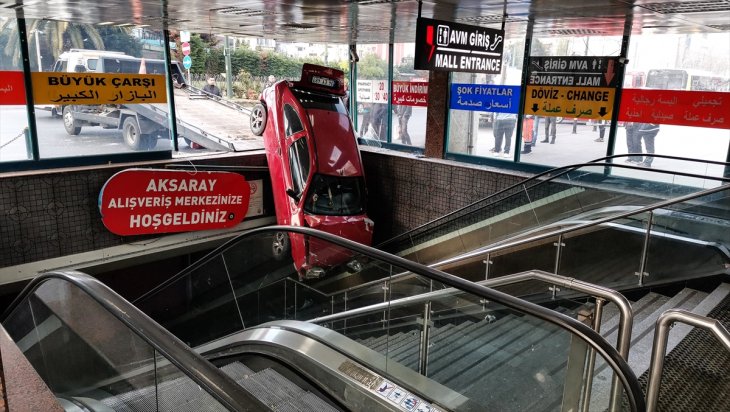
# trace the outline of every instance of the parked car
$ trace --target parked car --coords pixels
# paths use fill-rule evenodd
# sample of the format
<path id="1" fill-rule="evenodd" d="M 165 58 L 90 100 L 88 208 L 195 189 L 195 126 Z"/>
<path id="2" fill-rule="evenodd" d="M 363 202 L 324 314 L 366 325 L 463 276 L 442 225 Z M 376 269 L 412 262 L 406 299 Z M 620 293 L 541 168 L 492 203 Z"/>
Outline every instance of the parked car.
<path id="1" fill-rule="evenodd" d="M 254 134 L 263 136 L 267 157 L 278 224 L 310 227 L 368 245 L 372 242 L 373 221 L 366 214 L 367 195 L 360 152 L 357 146 L 353 125 L 341 98 L 345 96 L 344 73 L 340 70 L 309 64 L 304 64 L 300 81 L 280 81 L 266 88 L 251 113 L 250 126 Z M 271 242 L 274 257 L 283 258 L 290 252 L 301 278 L 317 278 L 325 274 L 328 269 L 349 261 L 352 257 L 343 251 L 297 234 L 288 235 L 281 233 Z M 351 268 L 357 268 L 358 264 L 350 264 Z"/>

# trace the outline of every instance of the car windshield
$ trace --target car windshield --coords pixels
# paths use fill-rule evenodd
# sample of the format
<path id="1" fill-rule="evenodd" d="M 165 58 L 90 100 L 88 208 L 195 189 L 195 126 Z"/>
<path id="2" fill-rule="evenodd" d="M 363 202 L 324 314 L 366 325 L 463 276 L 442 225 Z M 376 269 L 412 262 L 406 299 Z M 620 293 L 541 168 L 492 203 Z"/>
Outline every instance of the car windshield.
<path id="1" fill-rule="evenodd" d="M 318 174 L 313 177 L 311 186 L 308 192 L 304 208 L 305 212 L 316 215 L 334 215 L 338 216 L 347 215 L 355 215 L 364 213 L 365 189 L 363 177 L 343 177 Z"/>

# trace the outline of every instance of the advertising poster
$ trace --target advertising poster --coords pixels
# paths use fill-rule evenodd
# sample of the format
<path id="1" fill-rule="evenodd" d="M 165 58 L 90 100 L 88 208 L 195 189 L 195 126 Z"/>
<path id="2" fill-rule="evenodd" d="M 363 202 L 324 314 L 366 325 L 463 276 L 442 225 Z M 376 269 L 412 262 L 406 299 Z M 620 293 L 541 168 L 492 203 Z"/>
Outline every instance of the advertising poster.
<path id="1" fill-rule="evenodd" d="M 0 71 L 0 105 L 22 105 L 26 104 L 26 100 L 24 82 L 24 76 L 22 71 Z"/>
<path id="2" fill-rule="evenodd" d="M 686 126 L 730 129 L 730 111 L 726 109 L 730 103 L 730 93 L 697 91 L 679 91 L 644 89 L 623 89 L 618 120 L 628 122 L 669 124 Z"/>
<path id="3" fill-rule="evenodd" d="M 427 107 L 428 97 L 428 82 L 410 82 L 394 81 L 392 84 L 392 105 L 399 105 L 423 107 Z"/>

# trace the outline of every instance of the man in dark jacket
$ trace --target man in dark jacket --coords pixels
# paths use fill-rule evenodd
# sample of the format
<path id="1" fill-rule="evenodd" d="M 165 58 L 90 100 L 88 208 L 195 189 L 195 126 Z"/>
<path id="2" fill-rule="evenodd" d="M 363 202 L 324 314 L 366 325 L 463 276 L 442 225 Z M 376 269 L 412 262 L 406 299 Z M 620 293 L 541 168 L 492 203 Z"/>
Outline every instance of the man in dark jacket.
<path id="1" fill-rule="evenodd" d="M 655 138 L 659 131 L 659 124 L 649 123 L 641 123 L 636 130 L 637 147 L 640 152 L 641 150 L 641 142 L 643 141 L 646 154 L 655 154 Z M 639 163 L 640 166 L 651 167 L 654 158 L 651 156 L 645 156 L 643 162 Z"/>
<path id="2" fill-rule="evenodd" d="M 219 88 L 215 85 L 215 78 L 211 77 L 208 80 L 207 84 L 204 86 L 202 90 L 207 93 L 216 96 L 220 97 L 221 96 L 221 92 Z"/>

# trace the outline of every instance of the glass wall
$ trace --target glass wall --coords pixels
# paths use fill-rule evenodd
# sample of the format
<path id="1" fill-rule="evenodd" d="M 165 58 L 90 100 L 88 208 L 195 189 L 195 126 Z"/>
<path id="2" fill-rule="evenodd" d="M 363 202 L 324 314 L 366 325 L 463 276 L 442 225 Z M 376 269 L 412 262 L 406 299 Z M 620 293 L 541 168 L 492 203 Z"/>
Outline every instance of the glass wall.
<path id="1" fill-rule="evenodd" d="M 28 127 L 28 115 L 27 111 L 22 63 L 20 56 L 20 45 L 17 20 L 0 17 L 0 162 L 17 161 L 32 159 L 32 152 L 30 148 L 30 135 Z"/>
<path id="2" fill-rule="evenodd" d="M 391 101 L 393 114 L 391 124 L 392 135 L 390 139 L 393 143 L 421 148 L 425 147 L 426 118 L 428 91 L 429 71 L 414 70 L 415 43 L 398 43 L 394 45 L 393 58 L 393 81 L 391 85 L 392 95 Z"/>
<path id="3" fill-rule="evenodd" d="M 515 153 L 521 149 L 521 136 L 517 136 L 517 127 L 519 107 L 520 86 L 522 79 L 522 69 L 524 58 L 525 38 L 507 38 L 505 42 L 501 74 L 452 73 L 447 152 L 453 154 L 495 158 L 511 162 L 515 157 Z M 502 108 L 496 111 L 491 103 L 498 101 Z M 491 86 L 485 88 L 480 86 Z"/>
<path id="4" fill-rule="evenodd" d="M 641 166 L 675 169 L 676 161 L 648 156 L 653 153 L 725 162 L 730 141 L 730 115 L 727 106 L 730 96 L 730 33 L 698 33 L 677 35 L 637 35 L 631 37 L 624 83 L 625 90 L 623 95 L 621 121 L 614 150 L 617 154 L 634 153 L 638 154 L 628 159 L 627 163 Z M 722 176 L 724 171 L 721 165 L 696 163 L 682 166 L 684 172 Z M 652 104 L 643 109 L 641 102 L 644 98 Z"/>
<path id="5" fill-rule="evenodd" d="M 153 151 L 168 151 L 172 149 L 166 86 L 166 75 L 163 47 L 145 48 L 139 33 L 156 32 L 148 28 L 134 33 L 129 25 L 81 24 L 56 20 L 28 20 L 26 22 L 33 83 L 37 131 L 40 159 L 61 158 Z"/>
<path id="6" fill-rule="evenodd" d="M 389 112 L 389 96 L 390 48 L 388 44 L 368 44 L 358 46 L 359 61 L 357 67 L 356 85 L 357 89 L 356 97 L 357 119 L 357 135 L 369 144 L 378 144 L 382 142 L 388 142 L 391 116 Z"/>

